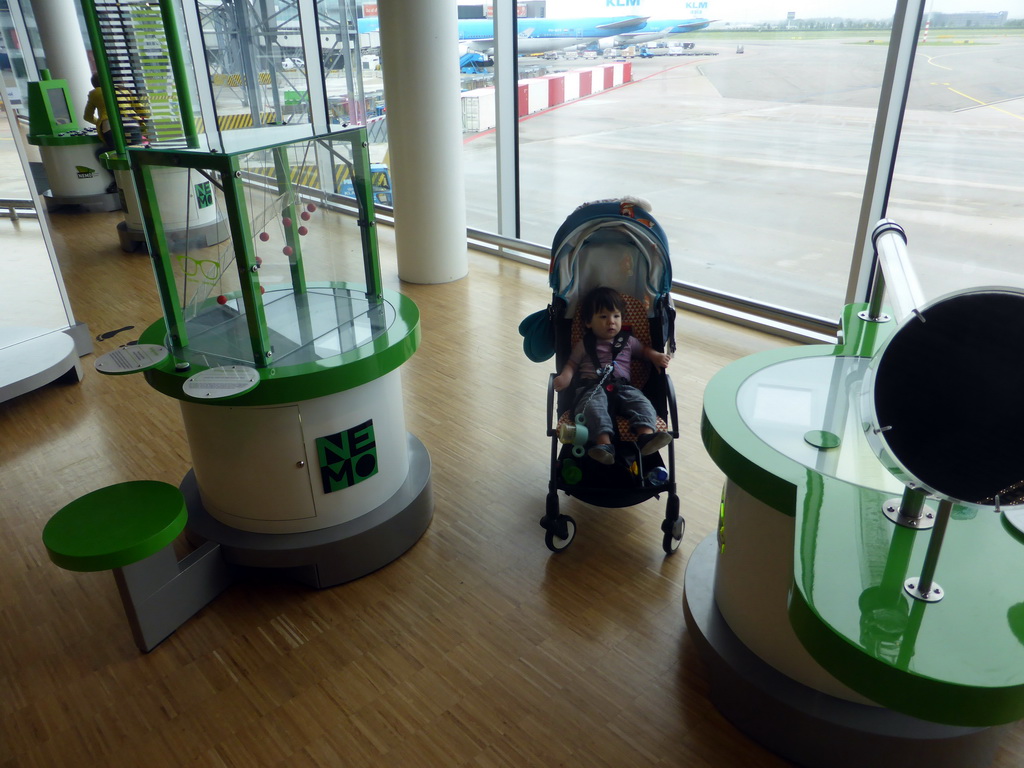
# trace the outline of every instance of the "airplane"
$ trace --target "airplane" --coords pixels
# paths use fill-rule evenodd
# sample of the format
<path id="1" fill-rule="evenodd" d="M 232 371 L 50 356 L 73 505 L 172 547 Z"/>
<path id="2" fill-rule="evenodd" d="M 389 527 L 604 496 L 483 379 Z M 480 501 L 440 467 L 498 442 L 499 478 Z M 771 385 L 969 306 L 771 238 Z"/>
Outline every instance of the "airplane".
<path id="1" fill-rule="evenodd" d="M 617 17 L 582 18 L 518 18 L 518 52 L 523 55 L 558 50 L 570 47 L 582 48 L 602 39 L 643 30 L 647 24 L 649 16 L 621 16 Z M 489 19 L 463 19 L 458 21 L 459 40 L 465 47 L 485 53 L 494 50 L 493 21 Z M 379 20 L 373 16 L 357 20 L 357 29 L 360 34 L 379 32 Z"/>

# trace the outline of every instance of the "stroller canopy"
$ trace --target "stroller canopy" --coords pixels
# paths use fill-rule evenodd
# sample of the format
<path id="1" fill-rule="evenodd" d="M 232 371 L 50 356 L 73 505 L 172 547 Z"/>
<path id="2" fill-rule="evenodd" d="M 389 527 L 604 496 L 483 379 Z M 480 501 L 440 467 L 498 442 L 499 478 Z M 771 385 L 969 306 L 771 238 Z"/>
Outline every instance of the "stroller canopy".
<path id="1" fill-rule="evenodd" d="M 561 225 L 553 241 L 549 281 L 554 295 L 566 302 L 566 316 L 573 316 L 581 293 L 600 284 L 645 301 L 649 309 L 656 300 L 670 291 L 672 279 L 668 245 L 665 233 L 651 214 L 635 202 L 615 200 L 589 203 L 580 206 Z"/>

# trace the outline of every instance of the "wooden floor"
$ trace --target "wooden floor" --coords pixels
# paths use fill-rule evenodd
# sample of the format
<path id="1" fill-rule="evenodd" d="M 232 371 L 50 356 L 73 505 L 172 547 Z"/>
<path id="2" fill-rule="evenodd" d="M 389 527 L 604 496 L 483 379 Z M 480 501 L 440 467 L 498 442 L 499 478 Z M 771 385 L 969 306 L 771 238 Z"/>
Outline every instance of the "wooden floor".
<path id="1" fill-rule="evenodd" d="M 0 405 L 0 499 L 0 766 L 500 766 L 744 766 L 758 768 L 787 765 L 733 729 L 710 704 L 704 671 L 685 629 L 681 601 L 686 558 L 715 525 L 722 476 L 701 447 L 698 430 L 702 390 L 712 373 L 733 359 L 786 342 L 686 314 L 677 323 L 680 352 L 669 368 L 680 396 L 682 437 L 676 455 L 687 533 L 679 553 L 666 559 L 661 549 L 662 499 L 614 512 L 562 500 L 579 525 L 575 543 L 561 556 L 547 552 L 539 525 L 546 490 L 548 446 L 544 431 L 547 366 L 529 362 L 521 352 L 517 322 L 549 301 L 545 272 L 472 253 L 468 278 L 438 286 L 398 285 L 390 230 L 381 229 L 387 284 L 414 298 L 422 311 L 423 347 L 403 368 L 408 429 L 425 442 L 432 456 L 435 517 L 427 533 L 404 557 L 364 579 L 324 591 L 273 582 L 236 584 L 147 656 L 134 646 L 110 573 L 72 574 L 49 563 L 39 535 L 52 512 L 91 489 L 134 478 L 179 482 L 191 463 L 176 402 L 151 390 L 141 377 L 100 377 L 85 358 L 86 378 L 77 385 L 53 385 Z M 159 314 L 149 257 L 121 252 L 114 228 L 121 214 L 54 213 L 54 241 L 77 319 L 95 335 L 135 326 L 95 345 L 98 354 L 132 339 Z M 1020 766 L 1024 731 L 1018 725 L 995 765 Z"/>

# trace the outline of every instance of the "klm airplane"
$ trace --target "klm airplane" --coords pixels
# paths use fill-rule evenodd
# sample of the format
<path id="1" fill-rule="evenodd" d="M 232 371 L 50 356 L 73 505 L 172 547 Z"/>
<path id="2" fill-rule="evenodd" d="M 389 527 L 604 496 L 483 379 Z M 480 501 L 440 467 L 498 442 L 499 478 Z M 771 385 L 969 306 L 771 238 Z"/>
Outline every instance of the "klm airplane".
<path id="1" fill-rule="evenodd" d="M 518 18 L 518 53 L 523 54 L 539 53 L 573 47 L 584 47 L 596 41 L 643 30 L 647 24 L 648 16 L 621 16 L 619 17 L 555 19 L 551 18 Z M 459 38 L 462 43 L 471 49 L 483 52 L 493 49 L 493 21 L 489 19 L 464 19 L 458 21 Z M 357 19 L 357 29 L 360 34 L 380 31 L 377 17 Z"/>
<path id="2" fill-rule="evenodd" d="M 713 20 L 698 18 L 653 21 L 650 16 L 627 16 L 586 18 L 521 18 L 517 20 L 518 32 L 518 52 L 523 55 L 573 48 L 584 48 L 595 42 L 599 48 L 640 44 L 663 38 L 671 34 L 686 33 L 706 28 Z M 494 48 L 493 20 L 489 19 L 464 19 L 458 21 L 459 40 L 468 49 L 487 53 Z M 379 32 L 378 18 L 368 17 L 356 20 L 359 34 Z"/>

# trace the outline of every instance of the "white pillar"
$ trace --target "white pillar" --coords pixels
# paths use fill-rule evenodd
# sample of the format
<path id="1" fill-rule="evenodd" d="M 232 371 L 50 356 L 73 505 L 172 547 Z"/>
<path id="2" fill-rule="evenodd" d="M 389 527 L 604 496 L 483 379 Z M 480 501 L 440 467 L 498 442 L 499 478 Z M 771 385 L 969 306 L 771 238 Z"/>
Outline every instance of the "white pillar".
<path id="1" fill-rule="evenodd" d="M 426 284 L 450 282 L 466 276 L 468 269 L 460 93 L 457 0 L 388 0 L 378 5 L 392 181 L 394 190 L 395 232 L 399 276 L 402 281 Z"/>
<path id="2" fill-rule="evenodd" d="M 84 110 L 88 93 L 92 88 L 91 81 L 92 71 L 79 23 L 76 0 L 32 0 L 31 4 L 38 28 L 47 66 L 52 78 L 66 80 L 79 123 Z"/>

